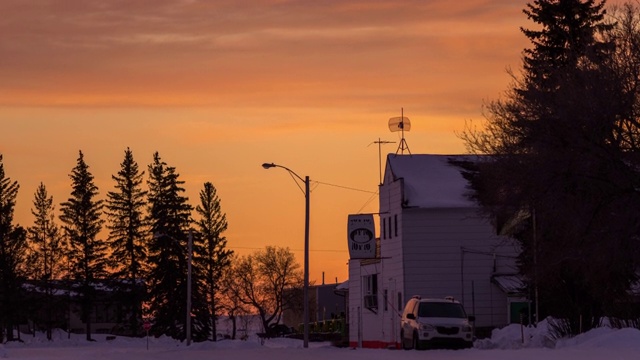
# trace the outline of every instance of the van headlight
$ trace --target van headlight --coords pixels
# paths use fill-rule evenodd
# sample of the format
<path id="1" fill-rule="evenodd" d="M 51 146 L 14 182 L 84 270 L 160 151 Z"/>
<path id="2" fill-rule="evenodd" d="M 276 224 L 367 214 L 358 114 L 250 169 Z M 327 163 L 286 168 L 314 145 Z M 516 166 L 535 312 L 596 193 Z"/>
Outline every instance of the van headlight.
<path id="1" fill-rule="evenodd" d="M 462 327 L 462 332 L 471 332 L 472 330 L 471 326 L 469 325 L 465 325 L 463 326 Z"/>
<path id="2" fill-rule="evenodd" d="M 421 330 L 426 331 L 431 331 L 435 330 L 434 326 L 429 324 L 421 324 Z"/>

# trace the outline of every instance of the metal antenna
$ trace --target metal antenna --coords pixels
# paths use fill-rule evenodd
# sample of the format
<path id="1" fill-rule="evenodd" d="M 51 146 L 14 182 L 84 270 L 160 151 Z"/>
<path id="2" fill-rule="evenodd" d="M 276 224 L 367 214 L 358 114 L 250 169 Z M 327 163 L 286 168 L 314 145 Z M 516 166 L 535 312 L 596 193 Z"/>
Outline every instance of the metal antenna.
<path id="1" fill-rule="evenodd" d="M 389 128 L 391 132 L 401 131 L 401 140 L 398 148 L 396 154 L 401 150 L 401 154 L 405 154 L 404 153 L 405 148 L 409 153 L 411 155 L 408 145 L 404 137 L 405 130 L 410 132 L 411 124 L 409 118 L 403 116 L 403 108 L 401 108 L 401 117 L 394 117 L 389 119 Z"/>
<path id="2" fill-rule="evenodd" d="M 379 185 L 382 185 L 382 179 L 381 160 L 381 146 L 382 144 L 386 144 L 395 143 L 394 141 L 384 141 L 379 138 L 378 140 L 373 142 L 370 144 L 368 145 L 374 144 L 378 144 L 379 150 L 379 167 L 380 177 L 380 181 Z"/>

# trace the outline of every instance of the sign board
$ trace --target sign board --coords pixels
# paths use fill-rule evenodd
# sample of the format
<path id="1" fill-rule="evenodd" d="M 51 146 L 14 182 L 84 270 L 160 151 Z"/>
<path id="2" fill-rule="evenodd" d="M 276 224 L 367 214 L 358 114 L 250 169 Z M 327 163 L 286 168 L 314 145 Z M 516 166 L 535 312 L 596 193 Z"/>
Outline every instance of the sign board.
<path id="1" fill-rule="evenodd" d="M 148 332 L 150 330 L 151 326 L 150 322 L 146 321 L 143 324 L 143 329 Z"/>
<path id="2" fill-rule="evenodd" d="M 376 254 L 376 249 L 375 228 L 374 219 L 372 214 L 360 214 L 356 215 L 348 215 L 348 242 L 350 258 L 353 259 L 362 259 L 375 258 Z"/>

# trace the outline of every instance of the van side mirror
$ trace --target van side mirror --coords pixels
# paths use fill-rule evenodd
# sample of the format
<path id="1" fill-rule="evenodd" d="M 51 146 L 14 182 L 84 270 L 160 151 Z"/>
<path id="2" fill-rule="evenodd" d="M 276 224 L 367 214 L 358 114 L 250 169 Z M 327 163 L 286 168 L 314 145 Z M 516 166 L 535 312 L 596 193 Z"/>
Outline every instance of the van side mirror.
<path id="1" fill-rule="evenodd" d="M 411 313 L 408 313 L 406 316 L 407 319 L 414 320 L 416 319 L 415 314 Z"/>
<path id="2" fill-rule="evenodd" d="M 469 316 L 468 317 L 468 321 L 473 322 L 475 322 L 476 318 L 475 316 L 471 315 Z"/>

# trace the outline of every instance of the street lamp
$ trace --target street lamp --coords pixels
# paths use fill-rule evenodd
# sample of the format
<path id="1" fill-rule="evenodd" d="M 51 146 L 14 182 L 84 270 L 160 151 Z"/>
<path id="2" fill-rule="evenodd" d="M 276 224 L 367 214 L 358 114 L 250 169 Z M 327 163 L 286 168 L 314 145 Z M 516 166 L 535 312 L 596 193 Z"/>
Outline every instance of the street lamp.
<path id="1" fill-rule="evenodd" d="M 309 213 L 310 205 L 309 176 L 305 176 L 304 179 L 289 168 L 272 163 L 263 163 L 262 168 L 267 169 L 278 167 L 284 169 L 297 178 L 305 183 L 305 188 L 304 192 L 305 196 L 305 229 L 304 252 L 304 266 L 303 305 L 304 311 L 303 318 L 304 334 L 303 343 L 304 348 L 308 348 L 309 336 L 309 294 L 308 296 L 309 289 Z"/>

